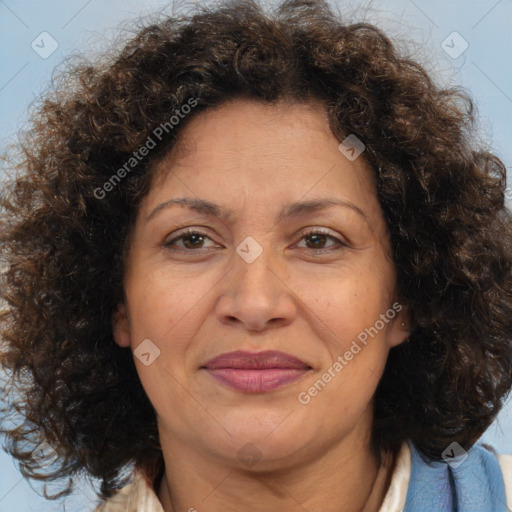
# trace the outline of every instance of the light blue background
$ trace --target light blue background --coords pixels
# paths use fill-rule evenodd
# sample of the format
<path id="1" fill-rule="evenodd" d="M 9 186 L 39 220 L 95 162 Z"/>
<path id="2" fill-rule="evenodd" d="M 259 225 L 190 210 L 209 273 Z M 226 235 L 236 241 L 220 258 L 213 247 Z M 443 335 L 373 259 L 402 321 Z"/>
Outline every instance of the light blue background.
<path id="1" fill-rule="evenodd" d="M 512 0 L 459 0 L 445 1 L 414 0 L 347 1 L 334 3 L 347 20 L 359 21 L 363 18 L 385 29 L 396 40 L 410 42 L 411 53 L 443 84 L 461 84 L 471 92 L 479 112 L 481 124 L 480 141 L 490 144 L 505 163 L 510 174 L 512 155 Z M 75 0 L 45 1 L 0 0 L 0 145 L 13 138 L 14 133 L 24 125 L 27 106 L 44 88 L 54 67 L 63 57 L 75 52 L 100 50 L 108 44 L 108 40 L 120 33 L 119 23 L 161 9 L 167 12 L 181 9 L 184 3 L 176 2 L 174 9 L 172 3 L 155 0 L 136 1 L 132 0 Z M 20 475 L 10 458 L 0 450 L 0 512 L 41 512 L 63 510 L 62 502 L 49 502 L 38 496 Z M 512 453 L 512 405 L 510 401 L 483 437 L 503 453 Z M 94 497 L 86 483 L 79 483 L 76 493 L 66 501 L 66 511 L 92 511 Z M 455 30 L 468 42 L 468 50 L 454 60 L 441 49 L 441 42 Z M 41 58 L 31 47 L 31 42 L 44 30 L 58 42 L 58 49 L 46 59 Z M 195 2 L 187 2 L 191 9 Z"/>

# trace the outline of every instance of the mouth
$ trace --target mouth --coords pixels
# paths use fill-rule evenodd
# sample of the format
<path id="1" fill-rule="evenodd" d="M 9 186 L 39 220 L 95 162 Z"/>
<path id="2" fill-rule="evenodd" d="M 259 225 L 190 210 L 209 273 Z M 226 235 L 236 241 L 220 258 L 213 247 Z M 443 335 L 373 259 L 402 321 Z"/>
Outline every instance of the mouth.
<path id="1" fill-rule="evenodd" d="M 267 392 L 283 386 L 299 379 L 312 370 L 311 366 L 292 355 L 277 351 L 252 352 L 236 351 L 222 354 L 205 363 L 201 368 L 207 372 L 219 382 L 233 389 L 253 393 Z"/>

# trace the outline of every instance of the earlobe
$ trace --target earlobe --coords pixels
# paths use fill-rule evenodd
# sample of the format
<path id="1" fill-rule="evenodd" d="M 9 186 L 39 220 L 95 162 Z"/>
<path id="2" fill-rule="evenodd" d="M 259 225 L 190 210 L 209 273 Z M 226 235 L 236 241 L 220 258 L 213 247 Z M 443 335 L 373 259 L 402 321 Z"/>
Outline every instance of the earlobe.
<path id="1" fill-rule="evenodd" d="M 112 321 L 113 335 L 115 343 L 121 347 L 125 348 L 131 346 L 131 339 L 129 322 L 126 305 L 124 303 L 120 303 L 117 307 L 112 316 Z"/>
<path id="2" fill-rule="evenodd" d="M 410 321 L 407 306 L 400 306 L 401 308 L 393 320 L 393 325 L 392 325 L 388 339 L 390 347 L 394 347 L 406 341 L 410 333 Z"/>

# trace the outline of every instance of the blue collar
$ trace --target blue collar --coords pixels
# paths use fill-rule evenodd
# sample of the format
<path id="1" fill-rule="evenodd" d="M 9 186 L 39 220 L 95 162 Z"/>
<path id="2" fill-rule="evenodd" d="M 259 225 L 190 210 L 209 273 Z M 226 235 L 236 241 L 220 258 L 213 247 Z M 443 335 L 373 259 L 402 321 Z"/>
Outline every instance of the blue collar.
<path id="1" fill-rule="evenodd" d="M 425 459 L 410 441 L 409 446 L 411 453 L 411 472 L 405 508 L 403 512 L 510 512 L 506 504 L 505 487 L 502 473 L 496 456 L 489 450 L 477 443 L 467 452 L 457 457 L 457 449 L 443 452 L 445 457 L 448 462 Z"/>

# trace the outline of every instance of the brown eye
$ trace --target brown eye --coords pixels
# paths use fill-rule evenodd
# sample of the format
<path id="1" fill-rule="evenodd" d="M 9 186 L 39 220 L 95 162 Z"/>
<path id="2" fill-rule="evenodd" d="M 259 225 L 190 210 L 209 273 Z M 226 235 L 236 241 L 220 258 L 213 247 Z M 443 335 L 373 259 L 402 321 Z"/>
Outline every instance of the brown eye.
<path id="1" fill-rule="evenodd" d="M 315 230 L 304 233 L 301 240 L 307 240 L 305 248 L 314 250 L 316 252 L 328 252 L 342 248 L 349 246 L 340 240 L 324 231 L 320 230 Z M 326 246 L 329 240 L 334 241 L 334 243 L 328 246 Z"/>
<path id="2" fill-rule="evenodd" d="M 210 239 L 207 235 L 201 232 L 195 231 L 188 231 L 174 238 L 169 241 L 164 243 L 164 246 L 172 250 L 185 251 L 191 251 L 195 249 L 205 249 L 204 245 L 205 241 Z"/>
<path id="3" fill-rule="evenodd" d="M 192 249 L 197 248 L 201 248 L 201 247 L 204 242 L 204 236 L 196 233 L 192 234 L 187 235 L 180 237 L 183 241 L 183 245 L 187 248 Z"/>
<path id="4" fill-rule="evenodd" d="M 307 246 L 310 248 L 323 248 L 328 238 L 330 238 L 329 236 L 322 234 L 313 234 L 303 237 L 310 240 L 312 246 Z"/>

